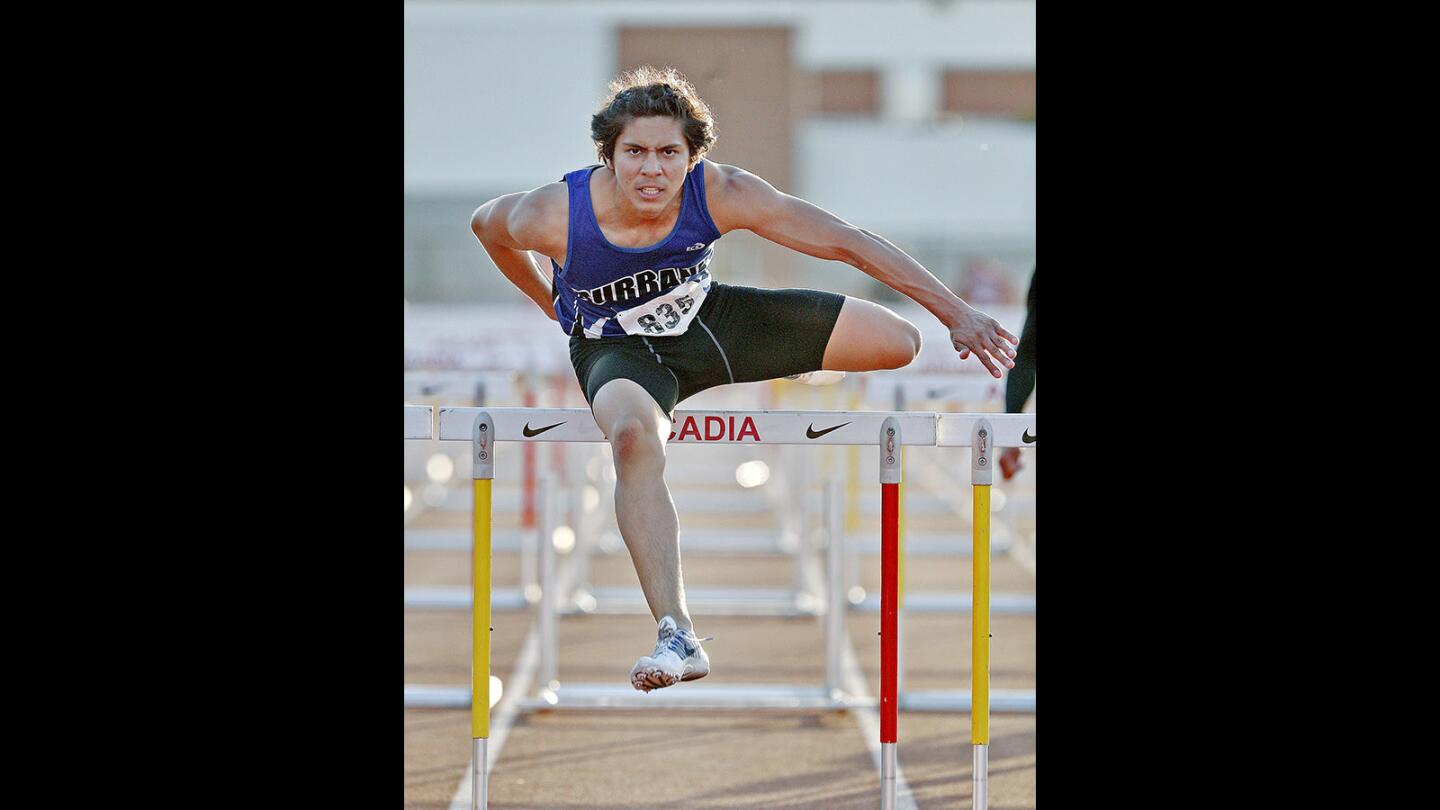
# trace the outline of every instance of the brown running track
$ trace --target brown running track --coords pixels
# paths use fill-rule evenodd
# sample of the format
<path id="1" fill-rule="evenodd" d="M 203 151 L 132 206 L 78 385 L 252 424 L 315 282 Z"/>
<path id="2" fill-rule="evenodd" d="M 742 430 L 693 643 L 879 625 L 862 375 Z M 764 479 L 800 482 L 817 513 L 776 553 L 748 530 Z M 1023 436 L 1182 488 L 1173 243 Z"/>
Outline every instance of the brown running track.
<path id="1" fill-rule="evenodd" d="M 490 808 L 874 808 L 878 803 L 879 775 L 857 723 L 844 711 L 708 711 L 666 710 L 540 712 L 521 715 L 511 730 L 490 779 Z M 692 610 L 699 634 L 717 636 L 706 644 L 713 672 L 703 683 L 822 684 L 824 677 L 824 628 L 815 617 L 711 617 Z M 901 713 L 899 724 L 898 762 L 919 808 L 969 808 L 972 782 L 969 713 Z M 405 808 L 446 810 L 469 766 L 470 739 L 468 710 L 405 709 Z M 630 666 L 654 645 L 654 620 L 640 615 L 563 616 L 560 621 L 559 680 L 627 684 Z M 906 615 L 905 685 L 908 690 L 969 689 L 969 615 Z M 470 612 L 405 610 L 405 682 L 469 685 Z M 1035 714 L 992 714 L 989 771 L 991 810 L 1035 808 Z M 794 566 L 787 558 L 684 553 L 686 585 L 780 588 L 790 584 Z M 1035 616 L 993 616 L 992 689 L 1035 688 Z M 470 581 L 467 552 L 410 550 L 405 556 L 405 585 L 464 586 Z M 906 567 L 906 590 L 969 591 L 971 571 L 968 555 L 911 557 Z M 496 612 L 491 671 L 507 682 L 534 620 L 531 612 Z M 854 613 L 847 618 L 848 633 L 872 696 L 878 694 L 879 614 Z M 624 552 L 591 558 L 591 582 L 598 586 L 637 586 L 633 568 Z M 1034 592 L 1034 576 L 1001 553 L 993 561 L 992 590 Z M 495 553 L 494 587 L 516 587 L 520 575 L 517 555 Z M 872 556 L 861 559 L 861 584 L 873 591 L 879 584 L 879 560 Z M 455 515 L 438 513 L 427 525 L 455 525 Z"/>

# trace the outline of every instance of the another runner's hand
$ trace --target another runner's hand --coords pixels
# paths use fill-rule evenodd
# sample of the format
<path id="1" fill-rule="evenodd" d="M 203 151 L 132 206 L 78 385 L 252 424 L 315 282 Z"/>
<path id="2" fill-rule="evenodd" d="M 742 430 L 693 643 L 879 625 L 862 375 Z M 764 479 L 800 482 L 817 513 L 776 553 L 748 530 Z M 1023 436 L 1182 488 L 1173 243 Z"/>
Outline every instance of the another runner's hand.
<path id="1" fill-rule="evenodd" d="M 999 463 L 1005 480 L 1010 480 L 1023 465 L 1020 464 L 1020 449 L 1015 447 L 1009 447 L 1004 450 L 1000 456 Z"/>
<path id="2" fill-rule="evenodd" d="M 1001 378 L 1002 374 L 996 364 L 1009 368 L 1014 367 L 1015 348 L 1019 341 L 1017 337 L 1003 328 L 997 321 L 979 310 L 968 308 L 949 329 L 953 347 L 958 351 L 961 360 L 966 360 L 972 352 L 995 378 Z"/>

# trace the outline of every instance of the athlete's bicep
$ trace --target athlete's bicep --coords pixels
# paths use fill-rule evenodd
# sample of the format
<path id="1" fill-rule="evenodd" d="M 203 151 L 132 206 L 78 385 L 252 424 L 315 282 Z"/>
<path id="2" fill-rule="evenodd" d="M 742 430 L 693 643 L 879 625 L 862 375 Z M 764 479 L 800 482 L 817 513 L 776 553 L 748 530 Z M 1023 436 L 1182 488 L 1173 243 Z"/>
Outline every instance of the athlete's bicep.
<path id="1" fill-rule="evenodd" d="M 472 232 L 483 243 L 518 250 L 528 249 L 512 234 L 511 221 L 526 192 L 505 195 L 491 200 L 478 207 L 472 214 L 471 223 Z"/>
<path id="2" fill-rule="evenodd" d="M 851 224 L 803 199 L 780 193 L 781 200 L 769 209 L 769 216 L 751 228 L 753 232 L 769 240 L 817 258 L 845 261 L 850 257 L 860 231 Z"/>
<path id="3" fill-rule="evenodd" d="M 762 179 L 749 173 L 740 172 L 729 179 L 727 207 L 733 214 L 736 227 L 747 229 L 766 239 L 818 258 L 845 261 L 849 255 L 860 234 L 859 230 L 839 217 L 805 200 L 779 191 Z"/>

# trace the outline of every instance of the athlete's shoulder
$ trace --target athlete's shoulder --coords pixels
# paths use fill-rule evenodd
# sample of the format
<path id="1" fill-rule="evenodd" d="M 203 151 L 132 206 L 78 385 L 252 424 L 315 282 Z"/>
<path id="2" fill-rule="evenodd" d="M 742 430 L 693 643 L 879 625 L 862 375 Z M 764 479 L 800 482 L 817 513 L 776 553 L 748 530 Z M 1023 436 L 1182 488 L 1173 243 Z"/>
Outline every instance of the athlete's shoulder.
<path id="1" fill-rule="evenodd" d="M 736 166 L 718 163 L 705 158 L 701 158 L 704 175 L 704 181 L 707 192 L 718 189 L 723 191 L 737 174 L 744 173 L 744 170 Z"/>
<path id="2" fill-rule="evenodd" d="M 759 176 L 739 166 L 717 163 L 702 158 L 705 165 L 705 181 L 707 192 L 718 190 L 721 194 L 732 195 L 752 195 L 776 191 L 772 185 Z"/>
<path id="3" fill-rule="evenodd" d="M 544 185 L 523 193 L 517 203 L 528 211 L 537 212 L 548 212 L 558 208 L 568 208 L 568 185 L 561 180 Z"/>
<path id="4" fill-rule="evenodd" d="M 738 166 L 717 163 L 703 159 L 705 166 L 705 177 L 707 205 L 718 229 L 723 233 L 736 228 L 749 228 L 749 214 L 768 196 L 776 193 L 774 187 L 760 177 Z"/>

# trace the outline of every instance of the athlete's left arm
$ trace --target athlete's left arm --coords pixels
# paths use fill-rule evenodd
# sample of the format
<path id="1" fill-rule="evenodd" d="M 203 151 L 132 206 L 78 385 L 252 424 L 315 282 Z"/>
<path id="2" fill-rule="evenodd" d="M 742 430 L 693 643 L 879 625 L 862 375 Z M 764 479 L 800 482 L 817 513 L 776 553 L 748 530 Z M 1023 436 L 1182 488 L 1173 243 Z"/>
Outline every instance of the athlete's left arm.
<path id="1" fill-rule="evenodd" d="M 771 241 L 817 258 L 846 262 L 925 307 L 950 330 L 953 345 L 964 360 L 971 351 L 989 368 L 988 354 L 1007 367 L 1013 365 L 1014 345 L 1020 341 L 991 317 L 969 305 L 908 254 L 883 237 L 860 228 L 803 199 L 779 191 L 763 179 L 736 167 L 712 164 L 717 170 L 715 180 L 707 173 L 707 197 L 711 215 L 722 232 L 738 228 L 749 230 Z"/>

